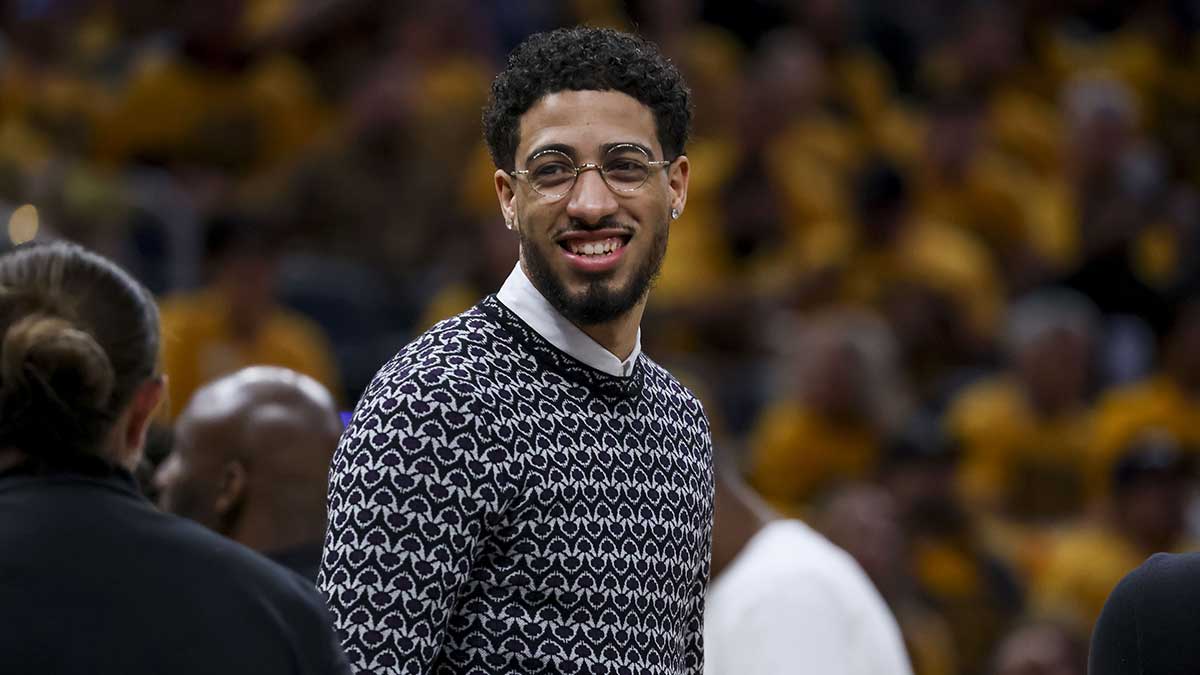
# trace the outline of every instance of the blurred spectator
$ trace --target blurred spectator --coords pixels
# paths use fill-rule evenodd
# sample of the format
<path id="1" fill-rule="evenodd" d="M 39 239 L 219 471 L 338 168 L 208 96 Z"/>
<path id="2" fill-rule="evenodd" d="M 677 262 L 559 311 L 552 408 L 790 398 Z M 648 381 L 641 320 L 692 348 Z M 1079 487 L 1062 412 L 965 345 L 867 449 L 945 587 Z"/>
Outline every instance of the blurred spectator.
<path id="1" fill-rule="evenodd" d="M 1000 643 L 993 660 L 989 675 L 1088 675 L 1086 645 L 1077 633 L 1062 625 L 1045 621 L 1026 623 L 1016 628 Z"/>
<path id="2" fill-rule="evenodd" d="M 981 673 L 995 645 L 1022 609 L 1022 595 L 1012 571 L 989 546 L 982 529 L 959 497 L 954 478 L 959 450 L 933 420 L 918 417 L 887 442 L 881 481 L 893 496 L 908 549 L 915 582 L 921 594 L 947 622 L 955 645 L 960 671 L 966 673 Z"/>
<path id="3" fill-rule="evenodd" d="M 1090 396 L 1093 356 L 1100 330 L 1098 312 L 1087 298 L 1066 289 L 1043 289 L 1015 302 L 1009 312 L 1005 340 L 1005 368 L 999 373 L 975 383 L 958 395 L 945 415 L 948 431 L 962 444 L 964 458 L 960 480 L 965 494 L 973 507 L 1025 523 L 1082 515 L 1088 496 L 1086 488 L 1092 446 Z"/>
<path id="4" fill-rule="evenodd" d="M 717 468 L 713 540 L 712 579 L 705 606 L 705 673 L 712 675 L 770 675 L 792 672 L 798 663 L 819 673 L 905 674 L 912 673 L 897 625 L 879 594 L 854 560 L 800 521 L 778 518 L 740 479 L 731 465 Z"/>
<path id="5" fill-rule="evenodd" d="M 1082 529 L 1064 531 L 1052 549 L 1044 570 L 1035 580 L 1033 586 L 1034 607 L 1043 614 L 1061 618 L 1089 633 L 1109 593 L 1122 577 L 1153 553 L 1177 551 L 1185 545 L 1185 519 L 1191 463 L 1174 439 L 1163 433 L 1149 433 L 1134 440 L 1121 455 L 1112 475 L 1113 493 L 1110 509 L 1102 521 Z"/>
<path id="6" fill-rule="evenodd" d="M 1137 99 L 1126 83 L 1103 74 L 1079 75 L 1066 85 L 1062 94 L 1070 161 L 1061 177 L 1069 209 L 1077 223 L 1080 246 L 1079 264 L 1063 279 L 1063 283 L 1089 296 L 1104 312 L 1128 314 L 1141 317 L 1160 332 L 1169 319 L 1169 300 L 1140 275 L 1136 257 L 1137 244 L 1154 218 L 1152 206 L 1162 198 L 1165 178 L 1161 157 L 1155 145 L 1140 132 Z"/>
<path id="7" fill-rule="evenodd" d="M 234 216 L 217 216 L 209 222 L 205 245 L 211 273 L 208 285 L 198 292 L 168 297 L 162 304 L 163 346 L 163 368 L 168 377 L 171 415 L 176 417 L 195 391 L 207 382 L 249 365 L 276 365 L 310 375 L 340 397 L 339 376 L 327 341 L 320 329 L 310 321 L 278 305 L 275 293 L 278 244 L 258 223 Z"/>
<path id="8" fill-rule="evenodd" d="M 1151 220 L 1135 242 L 1133 251 L 1135 271 L 1144 282 L 1168 298 L 1168 302 L 1176 302 L 1194 293 L 1197 286 L 1197 271 L 1189 262 L 1200 248 L 1200 184 L 1180 183 L 1170 188 L 1159 203 L 1151 206 L 1148 214 Z"/>
<path id="9" fill-rule="evenodd" d="M 1200 299 L 1190 298 L 1179 306 L 1172 326 L 1164 341 L 1162 362 L 1158 373 L 1144 381 L 1113 390 L 1100 401 L 1097 442 L 1101 453 L 1110 455 L 1140 431 L 1155 426 L 1163 426 L 1189 447 L 1200 445 L 1200 426 L 1194 425 L 1197 396 L 1200 391 Z"/>
<path id="10" fill-rule="evenodd" d="M 1069 253 L 1063 249 L 1070 245 L 1061 241 L 1066 235 L 1032 222 L 1022 202 L 1033 179 L 1025 165 L 1014 161 L 997 147 L 999 140 L 989 127 L 987 100 L 981 91 L 965 90 L 943 93 L 930 104 L 924 155 L 915 175 L 915 209 L 923 218 L 946 225 L 963 228 L 985 245 L 1009 288 L 1027 288 L 1044 279 L 1052 267 L 1061 267 Z"/>
<path id="11" fill-rule="evenodd" d="M 342 428 L 331 394 L 314 379 L 286 369 L 260 366 L 242 370 L 205 386 L 195 394 L 175 423 L 174 450 L 154 477 L 163 509 L 193 520 L 262 553 L 316 583 L 326 519 L 325 504 L 329 467 Z"/>
<path id="12" fill-rule="evenodd" d="M 860 162 L 863 150 L 860 131 L 841 103 L 827 55 L 810 35 L 793 28 L 781 28 L 766 35 L 758 49 L 750 71 L 752 97 L 747 102 L 748 106 L 758 105 L 767 108 L 744 116 L 750 153 L 742 157 L 746 161 L 762 160 L 766 184 L 772 185 L 780 198 L 780 220 L 776 224 L 785 228 L 783 233 L 801 232 L 816 222 L 845 221 L 848 214 L 847 178 Z"/>
<path id="13" fill-rule="evenodd" d="M 1180 306 L 1171 330 L 1165 339 L 1161 367 L 1157 373 L 1143 381 L 1117 388 L 1105 393 L 1097 405 L 1094 481 L 1104 487 L 1103 481 L 1109 476 L 1120 452 L 1138 435 L 1150 429 L 1161 428 L 1173 435 L 1187 452 L 1200 447 L 1200 301 L 1193 299 Z"/>
<path id="14" fill-rule="evenodd" d="M 172 18 L 175 27 L 171 39 L 149 46 L 131 58 L 127 78 L 109 103 L 95 114 L 95 147 L 97 156 L 108 162 L 136 160 L 185 169 L 197 166 L 239 175 L 266 170 L 294 157 L 328 126 L 328 114 L 303 67 L 285 54 L 258 53 L 245 27 L 247 3 L 239 0 L 222 0 L 197 8 L 183 8 Z"/>
<path id="15" fill-rule="evenodd" d="M 1166 3 L 1168 16 L 1152 24 L 1162 57 L 1162 74 L 1151 84 L 1156 85 L 1153 97 L 1154 127 L 1159 131 L 1164 147 L 1177 149 L 1170 154 L 1174 170 L 1193 185 L 1200 185 L 1200 129 L 1200 87 L 1193 76 L 1200 64 L 1200 42 L 1196 39 L 1200 24 L 1200 10 L 1195 3 L 1184 0 Z"/>
<path id="16" fill-rule="evenodd" d="M 887 318 L 901 345 L 901 354 L 918 394 L 925 398 L 941 396 L 963 367 L 976 358 L 982 340 L 992 332 L 1001 307 L 1001 289 L 988 251 L 966 231 L 923 218 L 914 212 L 910 183 L 901 169 L 889 160 L 877 159 L 858 172 L 853 186 L 857 220 L 854 228 L 837 221 L 814 224 L 797 239 L 787 253 L 788 264 L 799 276 L 798 284 L 815 275 L 832 276 L 838 302 L 876 307 Z"/>
<path id="17" fill-rule="evenodd" d="M 894 500 L 884 488 L 864 483 L 845 485 L 829 495 L 818 514 L 819 529 L 830 541 L 850 554 L 862 567 L 892 610 L 900 627 L 916 675 L 951 675 L 959 672 L 957 648 L 947 621 L 931 607 L 920 594 L 909 560 L 908 546 Z"/>
<path id="18" fill-rule="evenodd" d="M 751 482 L 772 505 L 790 515 L 800 515 L 813 498 L 843 482 L 863 480 L 877 469 L 880 436 L 884 433 L 888 388 L 886 359 L 895 355 L 873 351 L 868 331 L 869 321 L 856 321 L 853 315 L 830 315 L 815 319 L 800 331 L 794 346 L 797 368 L 786 370 L 794 379 L 782 388 L 792 395 L 779 397 L 761 415 L 749 438 L 749 476 Z"/>

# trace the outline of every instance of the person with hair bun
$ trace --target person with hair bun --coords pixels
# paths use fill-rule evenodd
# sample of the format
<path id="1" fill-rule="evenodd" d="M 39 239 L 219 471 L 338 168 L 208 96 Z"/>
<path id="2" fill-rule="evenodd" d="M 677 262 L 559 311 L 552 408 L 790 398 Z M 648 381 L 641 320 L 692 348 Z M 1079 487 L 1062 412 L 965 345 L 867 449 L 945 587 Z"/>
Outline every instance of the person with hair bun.
<path id="1" fill-rule="evenodd" d="M 349 673 L 321 599 L 311 584 L 243 547 L 186 520 L 159 512 L 139 492 L 131 471 L 140 459 L 147 427 L 163 397 L 166 379 L 157 370 L 159 345 L 158 312 L 148 291 L 113 263 L 78 246 L 62 242 L 22 246 L 0 257 L 0 551 L 0 673 L 15 673 Z"/>

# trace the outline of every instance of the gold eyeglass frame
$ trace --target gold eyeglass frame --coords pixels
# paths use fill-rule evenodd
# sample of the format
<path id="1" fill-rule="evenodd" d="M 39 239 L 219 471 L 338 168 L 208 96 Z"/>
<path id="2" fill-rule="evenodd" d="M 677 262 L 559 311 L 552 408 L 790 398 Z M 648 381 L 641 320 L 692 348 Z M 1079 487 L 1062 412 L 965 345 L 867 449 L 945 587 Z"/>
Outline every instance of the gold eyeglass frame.
<path id="1" fill-rule="evenodd" d="M 615 187 L 610 183 L 602 164 L 592 163 L 591 162 L 578 165 L 563 151 L 555 149 L 545 149 L 533 155 L 528 161 L 532 162 L 547 154 L 555 154 L 563 156 L 574 170 L 574 176 L 566 183 L 566 187 L 561 193 L 553 194 L 547 194 L 538 189 L 528 177 L 529 169 L 514 170 L 508 173 L 515 177 L 519 176 L 525 177 L 533 191 L 549 200 L 558 200 L 570 193 L 576 184 L 580 175 L 584 172 L 593 169 L 599 171 L 604 184 L 613 192 L 627 194 L 640 190 L 649 181 L 649 170 L 645 180 L 635 187 L 623 189 Z M 649 168 L 669 166 L 675 160 L 651 160 L 649 155 L 641 146 L 629 143 L 613 145 L 605 154 L 610 154 L 622 148 L 630 148 L 647 157 L 645 162 Z"/>

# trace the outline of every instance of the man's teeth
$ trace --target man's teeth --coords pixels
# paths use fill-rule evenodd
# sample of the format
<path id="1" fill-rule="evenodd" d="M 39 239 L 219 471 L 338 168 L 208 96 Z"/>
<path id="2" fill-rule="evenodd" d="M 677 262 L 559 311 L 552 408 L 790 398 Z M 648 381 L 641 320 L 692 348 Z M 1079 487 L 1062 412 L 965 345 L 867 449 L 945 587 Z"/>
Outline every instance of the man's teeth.
<path id="1" fill-rule="evenodd" d="M 623 242 L 620 238 L 612 237 L 605 240 L 584 242 L 574 241 L 569 243 L 569 250 L 576 255 L 589 255 L 594 256 L 610 254 L 622 246 Z"/>

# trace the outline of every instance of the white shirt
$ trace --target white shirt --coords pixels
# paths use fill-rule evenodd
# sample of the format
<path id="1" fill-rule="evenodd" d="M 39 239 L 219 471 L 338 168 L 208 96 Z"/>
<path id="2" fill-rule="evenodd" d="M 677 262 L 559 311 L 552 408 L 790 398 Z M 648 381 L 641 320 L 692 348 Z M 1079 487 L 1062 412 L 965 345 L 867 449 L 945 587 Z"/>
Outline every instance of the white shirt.
<path id="1" fill-rule="evenodd" d="M 583 363 L 608 374 L 620 377 L 630 376 L 641 352 L 640 327 L 637 334 L 633 351 L 623 361 L 598 343 L 560 314 L 529 280 L 518 263 L 497 294 L 497 299 L 540 335 L 557 348 Z"/>
<path id="2" fill-rule="evenodd" d="M 710 584 L 705 611 L 705 675 L 777 675 L 782 674 L 845 675 L 911 675 L 912 671 L 897 623 L 867 576 L 850 555 L 798 520 L 773 521 L 757 533 L 723 573 Z"/>

